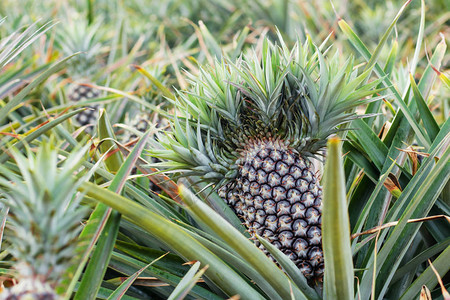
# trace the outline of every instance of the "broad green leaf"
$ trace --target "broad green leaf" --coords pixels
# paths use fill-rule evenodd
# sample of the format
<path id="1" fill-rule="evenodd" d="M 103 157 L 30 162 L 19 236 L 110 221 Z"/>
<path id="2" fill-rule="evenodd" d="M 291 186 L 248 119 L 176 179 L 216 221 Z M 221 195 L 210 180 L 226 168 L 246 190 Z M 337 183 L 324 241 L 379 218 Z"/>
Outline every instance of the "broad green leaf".
<path id="1" fill-rule="evenodd" d="M 66 120 L 86 109 L 80 109 L 75 111 L 65 114 L 54 119 L 50 121 L 44 125 L 34 128 L 25 134 L 25 137 L 14 144 L 14 147 L 19 150 L 23 148 L 27 144 L 31 143 L 34 140 L 40 136 Z M 9 159 L 9 155 L 6 153 L 2 153 L 0 156 L 0 163 L 3 163 Z"/>
<path id="2" fill-rule="evenodd" d="M 170 253 L 158 260 L 156 259 L 164 254 L 164 251 L 160 250 L 153 249 L 132 243 L 129 243 L 119 240 L 116 243 L 116 248 L 122 252 L 141 261 L 149 263 L 155 260 L 157 260 L 151 265 L 164 269 L 170 270 L 170 272 L 176 275 L 181 276 L 188 270 L 187 266 L 183 265 L 184 261 L 178 256 Z"/>
<path id="3" fill-rule="evenodd" d="M 114 251 L 110 264 L 110 266 L 112 269 L 124 274 L 133 274 L 137 268 L 138 269 L 145 267 L 148 264 L 128 256 Z M 142 277 L 155 277 L 164 282 L 174 287 L 182 280 L 182 276 L 174 275 L 168 271 L 155 267 L 152 265 L 142 272 Z M 218 300 L 223 298 L 216 295 L 212 292 L 207 289 L 198 285 L 193 287 L 191 291 L 191 295 L 196 297 L 200 299 L 211 299 Z M 169 297 L 171 289 L 165 289 L 165 291 L 168 291 L 166 297 Z M 188 269 L 182 273 L 184 274 L 187 272 Z"/>
<path id="4" fill-rule="evenodd" d="M 214 188 L 208 186 L 206 183 L 196 183 L 194 186 L 194 183 L 199 181 L 199 177 L 191 176 L 186 178 L 189 183 L 193 185 L 192 188 L 197 192 L 201 194 L 209 205 L 216 211 L 220 213 L 223 217 L 243 234 L 250 238 L 250 236 L 247 231 L 245 227 L 237 216 L 223 200 L 223 199 L 219 197 L 217 193 L 212 190 Z"/>
<path id="5" fill-rule="evenodd" d="M 0 124 L 4 122 L 7 116 L 11 111 L 15 107 L 30 93 L 30 91 L 43 82 L 49 77 L 53 74 L 58 72 L 64 68 L 68 60 L 69 60 L 73 57 L 79 53 L 70 56 L 54 64 L 48 69 L 43 72 L 35 79 L 8 102 L 4 107 L 0 108 Z"/>
<path id="6" fill-rule="evenodd" d="M 134 161 L 130 158 L 134 156 L 129 156 L 129 160 L 128 165 L 124 169 L 123 163 L 123 159 L 122 155 L 117 146 L 115 142 L 115 135 L 112 127 L 106 112 L 106 110 L 102 110 L 99 121 L 98 126 L 98 134 L 100 141 L 99 149 L 101 153 L 107 153 L 109 150 L 109 155 L 105 160 L 105 165 L 109 172 L 116 174 L 121 168 L 123 173 L 117 175 L 111 184 L 118 185 L 110 187 L 114 190 L 119 187 L 119 185 L 123 186 L 123 182 L 127 179 L 125 175 L 126 171 L 130 172 L 133 165 L 131 163 Z M 142 138 L 140 141 L 140 147 L 144 147 L 145 143 Z M 135 151 L 139 149 L 136 144 Z M 138 152 L 142 152 L 142 148 L 141 150 Z"/>
<path id="7" fill-rule="evenodd" d="M 120 300 L 129 288 L 140 274 L 146 270 L 153 262 L 140 269 L 135 273 L 123 282 L 108 298 L 108 300 Z"/>
<path id="8" fill-rule="evenodd" d="M 346 158 L 347 157 L 355 164 L 360 168 L 363 169 L 365 174 L 374 182 L 376 182 L 377 178 L 379 175 L 379 173 L 376 167 L 373 162 L 370 161 L 365 154 L 358 149 L 357 149 L 352 145 L 350 141 L 345 141 L 343 144 L 343 149 L 346 154 Z"/>
<path id="9" fill-rule="evenodd" d="M 109 216 L 104 228 L 99 227 L 101 234 L 81 282 L 79 291 L 76 294 L 74 299 L 95 299 L 97 292 L 100 287 L 108 265 L 115 243 L 118 232 L 121 217 L 119 212 L 115 211 L 110 211 L 105 205 L 97 206 L 98 211 L 104 210 L 104 214 Z M 127 177 L 130 173 L 137 159 L 143 150 L 150 132 L 147 132 L 140 140 L 122 165 L 123 160 L 121 152 L 117 150 L 105 160 L 106 167 L 110 170 L 111 173 L 116 174 L 108 189 L 117 193 L 121 193 Z M 100 150 L 104 153 L 116 149 L 113 141 L 115 136 L 105 111 L 103 111 L 99 121 L 99 138 L 104 141 L 100 146 Z"/>
<path id="10" fill-rule="evenodd" d="M 207 225 L 232 248 L 255 269 L 264 276 L 267 281 L 276 289 L 280 297 L 287 299 L 291 298 L 291 292 L 299 299 L 306 299 L 305 295 L 295 286 L 294 287 L 288 277 L 261 251 L 235 228 L 225 220 L 191 192 L 186 186 L 180 185 L 180 194 L 183 200 L 195 216 Z"/>
<path id="11" fill-rule="evenodd" d="M 408 289 L 402 296 L 399 300 L 404 300 L 415 299 L 420 292 L 420 288 L 425 285 L 432 290 L 438 283 L 437 278 L 430 266 L 411 284 L 411 285 Z M 434 266 L 442 279 L 445 275 L 450 269 L 450 246 L 449 246 L 432 262 Z"/>
<path id="12" fill-rule="evenodd" d="M 238 271 L 247 277 L 247 278 L 251 278 L 252 282 L 257 285 L 260 289 L 264 291 L 268 297 L 276 298 L 279 297 L 278 294 L 271 284 L 267 281 L 265 276 L 252 267 L 249 263 L 242 258 L 230 248 L 227 244 L 220 240 L 219 241 L 215 238 L 210 235 L 206 236 L 204 233 L 199 231 L 194 228 L 190 229 L 197 232 L 190 232 L 195 238 L 216 255 L 224 261 L 226 261 L 229 265 L 234 266 L 240 270 Z"/>
<path id="13" fill-rule="evenodd" d="M 96 299 L 97 295 L 102 283 L 111 255 L 112 250 L 114 246 L 120 222 L 120 214 L 109 214 L 109 216 L 105 223 L 103 228 L 99 237 L 94 251 L 84 273 L 80 283 L 80 287 L 77 291 L 74 297 L 75 300 L 88 299 Z"/>
<path id="14" fill-rule="evenodd" d="M 97 297 L 97 299 L 106 300 L 113 292 L 113 290 L 107 288 L 101 287 L 99 290 Z M 122 300 L 139 300 L 141 299 L 140 295 L 132 295 L 134 296 L 123 295 Z M 75 288 L 75 290 L 76 292 L 79 288 L 77 285 Z"/>
<path id="15" fill-rule="evenodd" d="M 349 133 L 349 135 L 355 135 L 360 143 L 363 147 L 367 154 L 372 160 L 379 170 L 381 170 L 387 157 L 388 149 L 385 145 L 380 139 L 373 131 L 368 125 L 367 123 L 360 119 L 358 119 L 353 121 L 352 125 L 358 129 Z"/>
<path id="16" fill-rule="evenodd" d="M 430 142 L 416 120 L 414 116 L 403 99 L 400 94 L 395 87 L 395 86 L 376 62 L 373 69 L 380 79 L 381 77 L 385 86 L 393 95 L 396 102 L 402 110 L 410 125 L 413 129 L 421 143 L 427 147 L 431 144 Z M 344 33 L 349 39 L 351 43 L 364 58 L 369 62 L 372 56 L 370 52 L 361 40 L 352 29 L 343 19 L 338 22 L 341 29 Z"/>
<path id="17" fill-rule="evenodd" d="M 308 300 L 320 300 L 321 298 L 316 291 L 309 286 L 306 279 L 297 266 L 293 262 L 290 258 L 289 258 L 277 248 L 265 239 L 261 237 L 257 236 L 258 239 L 261 243 L 267 250 L 276 260 L 291 279 L 298 287 L 304 293 Z"/>
<path id="18" fill-rule="evenodd" d="M 450 148 L 447 147 L 450 140 L 450 134 L 448 134 L 439 144 L 417 173 L 404 190 L 387 217 L 386 221 L 394 221 L 400 218 L 398 224 L 393 229 L 377 256 L 377 263 L 375 273 L 377 280 L 377 297 L 382 298 L 403 257 L 414 237 L 417 234 L 420 224 L 407 224 L 408 219 L 425 217 L 431 208 L 436 199 L 450 177 L 450 167 L 448 163 L 450 156 Z M 373 267 L 372 265 L 365 273 L 361 281 L 362 298 L 369 297 Z M 437 163 L 434 162 L 434 156 L 442 155 Z M 381 238 L 387 235 L 387 231 L 381 234 Z"/>
<path id="19" fill-rule="evenodd" d="M 189 292 L 193 288 L 204 273 L 208 267 L 209 266 L 206 266 L 202 269 L 199 271 L 200 266 L 200 262 L 196 262 L 186 274 L 179 283 L 169 297 L 168 300 L 180 300 L 184 299 Z"/>
<path id="20" fill-rule="evenodd" d="M 418 88 L 411 73 L 410 73 L 410 81 L 416 103 L 426 130 L 431 141 L 433 141 L 438 134 L 440 129 L 431 112 L 428 107 L 426 102 Z"/>
<path id="21" fill-rule="evenodd" d="M 196 260 L 200 261 L 204 265 L 209 265 L 208 269 L 205 273 L 208 278 L 214 283 L 222 287 L 223 291 L 230 296 L 239 294 L 244 295 L 250 299 L 263 299 L 263 297 L 251 286 L 241 279 L 239 275 L 220 259 L 203 246 L 183 229 L 179 226 L 156 214 L 133 201 L 91 183 L 86 182 L 81 186 L 80 191 L 118 211 L 132 222 L 145 230 L 157 238 L 171 249 L 189 261 Z"/>
<path id="22" fill-rule="evenodd" d="M 421 264 L 427 261 L 429 258 L 439 254 L 440 253 L 450 246 L 450 238 L 447 237 L 444 241 L 430 247 L 425 250 L 408 262 L 403 266 L 399 268 L 392 280 L 392 283 L 400 279 L 408 273 L 415 270 Z"/>
<path id="23" fill-rule="evenodd" d="M 373 204 L 382 188 L 383 188 L 385 180 L 387 179 L 389 174 L 396 164 L 395 160 L 391 165 L 387 172 L 380 176 L 377 182 L 375 189 L 373 190 L 369 199 L 364 207 L 363 211 L 361 213 L 357 222 L 354 227 L 352 234 L 356 234 L 362 232 L 363 227 L 371 211 Z M 355 247 L 358 240 L 358 238 L 356 238 L 353 242 L 352 246 Z"/>
<path id="24" fill-rule="evenodd" d="M 327 159 L 324 171 L 322 226 L 322 234 L 325 265 L 324 290 L 327 299 L 354 299 L 354 277 L 352 255 L 350 236 L 350 227 L 347 207 L 346 190 L 342 159 L 341 146 L 340 138 L 334 137 L 329 139 L 327 147 Z"/>

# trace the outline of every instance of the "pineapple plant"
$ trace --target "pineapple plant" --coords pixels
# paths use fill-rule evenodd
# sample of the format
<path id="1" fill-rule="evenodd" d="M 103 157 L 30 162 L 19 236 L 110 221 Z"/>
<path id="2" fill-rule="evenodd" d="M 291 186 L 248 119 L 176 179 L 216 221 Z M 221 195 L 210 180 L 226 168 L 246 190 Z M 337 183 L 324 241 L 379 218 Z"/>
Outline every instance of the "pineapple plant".
<path id="1" fill-rule="evenodd" d="M 175 103 L 177 115 L 170 120 L 173 130 L 159 136 L 149 154 L 164 161 L 154 165 L 185 176 L 197 176 L 200 182 L 205 182 L 214 188 L 233 211 L 238 215 L 257 245 L 264 250 L 256 237 L 262 237 L 277 247 L 294 262 L 311 284 L 317 284 L 322 281 L 324 268 L 321 238 L 322 193 L 318 175 L 314 169 L 312 161 L 321 157 L 328 137 L 338 132 L 346 131 L 345 123 L 369 115 L 357 115 L 354 111 L 355 107 L 377 99 L 368 97 L 376 92 L 377 80 L 367 83 L 370 69 L 358 74 L 350 57 L 342 64 L 338 53 L 328 58 L 308 39 L 303 45 L 299 42 L 290 50 L 279 36 L 280 46 L 265 40 L 261 55 L 254 51 L 233 62 L 226 60 L 216 61 L 214 67 L 203 67 L 198 76 L 189 75 L 193 86 L 188 92 L 178 92 Z"/>
<path id="2" fill-rule="evenodd" d="M 155 133 L 159 126 L 164 126 L 165 119 L 160 118 L 158 114 L 154 113 L 149 113 L 140 111 L 132 118 L 126 118 L 124 128 L 126 129 L 121 138 L 121 142 L 128 146 L 129 145 L 133 145 L 138 139 L 142 135 L 151 128 Z M 142 178 L 143 184 L 148 185 L 148 189 L 157 193 L 161 192 L 161 189 L 151 181 L 145 178 Z M 135 175 L 139 173 L 137 167 L 134 167 L 130 174 Z M 152 162 L 158 162 L 158 159 L 153 159 Z"/>
<path id="3" fill-rule="evenodd" d="M 15 259 L 13 265 L 15 270 L 16 284 L 0 293 L 0 299 L 4 300 L 21 299 L 61 299 L 55 289 L 61 284 L 68 267 L 74 263 L 75 251 L 78 244 L 78 236 L 81 230 L 80 222 L 85 210 L 78 205 L 79 198 L 74 197 L 77 188 L 81 182 L 73 177 L 73 173 L 78 170 L 81 160 L 86 152 L 86 147 L 75 151 L 59 166 L 58 157 L 58 150 L 51 144 L 55 141 L 51 139 L 39 147 L 36 155 L 29 147 L 26 156 L 12 147 L 10 151 L 19 171 L 4 165 L 0 166 L 2 176 L 0 180 L 0 199 L 4 207 L 9 207 L 7 230 L 7 239 L 10 244 L 8 250 Z"/>
<path id="4" fill-rule="evenodd" d="M 329 25 L 341 26 L 342 33 L 330 37 L 338 49 L 349 50 L 342 42 L 345 36 L 359 53 L 358 64 L 364 60 L 376 65 L 373 75 L 384 79 L 379 85 L 388 89 L 383 100 L 370 104 L 365 112 L 377 114 L 376 119 L 360 120 L 346 99 L 364 98 L 372 87 L 365 86 L 370 66 L 360 75 L 352 60 L 344 62 L 330 54 L 333 50 L 319 51 L 309 41 L 290 50 L 280 40 L 280 46 L 258 43 L 257 56 L 251 55 L 234 61 L 241 50 L 192 76 L 193 88 L 174 97 L 169 92 L 163 95 L 177 106 L 177 115 L 172 121 L 173 130 L 153 143 L 167 160 L 162 164 L 176 175 L 185 176 L 178 187 L 167 177 L 159 181 L 164 193 L 149 193 L 148 185 L 129 182 L 127 177 L 145 141 L 131 151 L 123 164 L 117 152 L 95 165 L 86 160 L 83 165 L 96 173 L 96 182 L 86 182 L 78 188 L 87 195 L 83 202 L 91 207 L 93 199 L 107 205 L 98 204 L 86 224 L 86 232 L 95 230 L 99 237 L 90 260 L 78 264 L 64 298 L 85 299 L 91 298 L 170 299 L 184 297 L 191 299 L 337 299 L 416 299 L 422 289 L 429 289 L 434 299 L 444 294 L 437 288 L 439 276 L 445 281 L 449 269 L 448 224 L 444 219 L 408 223 L 413 220 L 448 214 L 445 185 L 449 178 L 449 134 L 450 122 L 440 116 L 434 120 L 437 106 L 445 117 L 445 90 L 437 90 L 434 81 L 437 75 L 445 82 L 445 40 L 435 48 L 428 40 L 435 38 L 436 24 L 425 28 L 430 61 L 428 65 L 417 37 L 417 59 L 407 54 L 413 45 L 400 38 L 389 44 L 388 32 L 376 50 L 369 35 L 364 36 L 367 47 L 343 20 L 334 23 L 319 17 L 329 15 L 326 6 L 314 5 L 315 11 L 306 19 L 307 27 L 314 21 L 315 42 L 329 33 Z M 46 111 L 20 109 L 23 120 L 14 115 L 23 99 L 18 95 L 2 98 L 6 105 L 0 107 L 0 119 L 10 118 L 18 121 L 2 123 L 0 161 L 17 174 L 19 167 L 7 150 L 14 143 L 19 150 L 27 143 L 37 145 L 51 129 L 63 140 L 54 141 L 62 150 L 77 144 L 65 126 L 59 126 L 70 113 L 54 114 L 67 107 L 46 107 Z M 318 228 L 316 238 L 294 236 L 311 244 L 318 254 L 308 252 L 302 263 L 285 237 L 295 222 Z M 282 212 L 286 211 L 282 188 L 291 191 L 306 189 L 298 202 L 290 203 L 291 225 L 288 213 L 280 215 L 268 205 L 256 210 L 258 197 L 269 195 Z M 320 267 L 308 274 L 308 266 L 321 258 L 322 247 L 325 268 L 323 289 L 308 287 L 300 268 L 313 283 L 321 280 Z M 122 20 L 139 20 L 129 8 L 118 14 L 112 13 L 101 26 L 112 30 Z M 340 130 L 346 135 L 340 153 L 337 139 L 329 139 L 333 146 L 325 150 L 316 143 L 326 136 L 329 129 Z M 288 160 L 295 161 L 285 176 L 297 174 L 302 186 L 285 187 L 283 181 L 276 181 Z M 402 150 L 416 142 L 425 155 L 423 162 L 410 162 Z M 123 111 L 133 115 L 122 100 L 116 107 L 108 105 L 112 124 L 123 120 Z M 115 137 L 110 129 L 98 131 L 102 147 L 111 148 Z M 117 211 L 103 228 L 95 222 L 108 206 Z M 47 280 L 35 289 L 44 291 L 39 298 L 54 298 L 53 283 Z M 318 212 L 320 220 L 316 225 L 309 214 L 295 215 L 297 206 L 301 214 L 305 203 Z M 143 172 L 151 178 L 164 177 L 147 166 L 143 156 L 137 161 Z M 136 91 L 125 87 L 117 72 L 108 84 L 115 90 Z M 359 130 L 344 133 L 347 119 L 336 125 L 341 110 L 350 118 L 357 118 L 349 127 Z M 8 226 L 9 234 L 3 241 L 3 249 L 11 249 L 15 243 L 10 222 Z M 15 276 L 17 272 L 3 269 L 10 266 L 11 255 L 3 251 L 2 271 Z M 183 53 L 197 52 L 181 33 L 176 40 L 183 40 Z M 296 8 L 291 3 L 284 8 L 292 9 L 288 28 L 298 23 Z M 90 1 L 91 17 L 102 12 L 103 5 Z M 384 187 L 387 180 L 399 179 L 396 193 Z M 10 90 L 8 72 L 3 74 L 0 90 Z M 266 210 L 273 214 L 258 223 L 251 218 Z M 322 175 L 317 169 L 317 158 L 328 162 Z M 402 28 L 400 35 L 413 42 L 410 28 Z M 258 189 L 257 183 L 265 177 L 270 191 Z M 175 69 L 178 58 L 178 48 L 172 48 Z M 223 55 L 218 42 L 211 54 Z M 125 31 L 120 30 L 120 42 L 128 42 Z M 144 38 L 158 44 L 148 30 Z M 408 19 L 417 20 L 416 13 L 408 13 Z M 1 296 L 12 298 L 12 288 Z M 81 100 L 79 106 L 97 102 Z M 211 39 L 205 34 L 204 41 L 211 45 Z M 80 82 L 97 82 L 93 77 Z M 393 124 L 377 134 L 388 122 Z M 198 72 L 196 67 L 187 67 L 193 73 Z M 235 17 L 244 11 L 237 7 Z M 235 27 L 230 20 L 227 31 Z M 391 50 L 387 59 L 383 49 Z M 0 211 L 1 218 L 5 215 L 6 207 Z M 152 59 L 143 65 L 151 65 L 156 61 Z M 120 12 L 122 6 L 110 7 Z M 17 290 L 22 280 L 19 272 Z M 106 125 L 100 120 L 99 129 Z M 400 67 L 408 61 L 408 68 Z M 29 99 L 41 94 L 37 91 Z"/>
<path id="5" fill-rule="evenodd" d="M 158 124 L 157 115 L 149 113 L 143 112 L 139 112 L 133 117 L 126 116 L 125 122 L 126 129 L 121 138 L 122 142 L 126 144 L 132 142 L 138 138 L 138 134 L 143 134 L 151 128 L 152 124 Z"/>
<path id="6" fill-rule="evenodd" d="M 101 48 L 101 44 L 99 40 L 99 31 L 100 23 L 88 24 L 86 20 L 81 18 L 72 18 L 70 22 L 63 27 L 57 35 L 56 43 L 64 56 L 69 56 L 75 53 L 79 52 L 75 57 L 71 59 L 67 67 L 67 72 L 70 77 L 71 82 L 68 86 L 66 92 L 67 97 L 72 103 L 89 101 L 100 97 L 100 91 L 92 86 L 95 81 L 95 73 L 100 69 L 99 55 Z M 88 104 L 88 109 L 76 115 L 75 120 L 77 126 L 84 126 L 96 124 L 99 114 L 100 105 L 96 104 Z"/>

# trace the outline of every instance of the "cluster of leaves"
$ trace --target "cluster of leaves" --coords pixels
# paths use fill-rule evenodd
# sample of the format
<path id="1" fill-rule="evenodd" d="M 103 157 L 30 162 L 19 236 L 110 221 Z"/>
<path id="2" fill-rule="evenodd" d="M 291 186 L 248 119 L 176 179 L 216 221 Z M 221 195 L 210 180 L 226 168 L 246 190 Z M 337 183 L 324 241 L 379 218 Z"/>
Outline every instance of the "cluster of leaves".
<path id="1" fill-rule="evenodd" d="M 91 150 L 76 171 L 67 176 L 83 177 L 89 170 L 93 175 L 90 180 L 81 181 L 77 188 L 88 215 L 78 239 L 86 242 L 78 245 L 79 262 L 66 270 L 59 292 L 67 299 L 150 299 L 221 299 L 238 295 L 243 299 L 354 299 L 414 299 L 424 287 L 432 290 L 432 298 L 447 294 L 439 286 L 439 280 L 450 270 L 449 190 L 450 128 L 448 100 L 450 81 L 445 73 L 446 42 L 436 34 L 449 17 L 433 7 L 427 21 L 423 2 L 415 9 L 396 3 L 388 10 L 392 19 L 371 17 L 387 10 L 368 3 L 351 4 L 366 12 L 361 19 L 347 7 L 335 7 L 336 13 L 343 18 L 336 22 L 336 16 L 328 0 L 297 5 L 289 1 L 247 1 L 240 2 L 198 1 L 198 8 L 180 0 L 152 3 L 136 0 L 123 2 L 89 1 L 53 7 L 24 5 L 19 10 L 8 7 L 13 1 L 1 1 L 0 12 L 12 19 L 2 19 L 0 49 L 0 161 L 11 173 L 18 174 L 16 153 L 28 148 L 38 152 L 46 149 L 44 141 L 51 141 L 62 159 L 69 157 L 83 145 L 88 144 Z M 298 35 L 306 41 L 309 30 L 314 41 L 324 40 L 334 28 L 330 39 L 338 51 L 352 51 L 377 80 L 383 101 L 376 101 L 364 107 L 366 114 L 377 114 L 375 118 L 354 121 L 350 126 L 359 130 L 350 131 L 342 144 L 336 139 L 330 140 L 323 180 L 324 189 L 323 240 L 326 264 L 324 295 L 308 286 L 304 277 L 286 256 L 265 241 L 260 240 L 282 267 L 284 272 L 254 245 L 239 220 L 218 195 L 194 176 L 177 183 L 153 168 L 143 152 L 155 128 L 144 134 L 137 132 L 140 141 L 123 146 L 117 141 L 127 126 L 113 126 L 137 111 L 169 111 L 174 88 L 186 88 L 189 81 L 180 68 L 198 74 L 200 62 L 214 66 L 214 58 L 226 57 L 233 61 L 251 44 L 261 51 L 263 38 L 275 33 L 276 26 L 288 41 Z M 34 22 L 35 17 L 64 19 L 62 11 L 72 11 L 86 19 L 87 25 L 102 21 L 97 73 L 91 75 L 104 94 L 89 102 L 69 103 L 65 96 L 65 80 L 74 75 L 62 72 L 72 57 L 54 48 L 55 24 L 39 21 L 11 35 L 18 27 Z M 73 126 L 70 119 L 92 103 L 104 105 L 94 136 L 87 142 L 87 133 Z M 11 242 L 6 238 L 2 243 L 2 273 L 14 276 L 14 259 L 10 254 Z M 8 222 L 8 208 L 3 206 L 0 214 L 2 229 Z M 388 29 L 373 37 L 366 29 L 382 27 Z M 399 36 L 390 40 L 396 26 L 402 27 Z M 149 190 L 149 179 L 162 190 Z M 135 166 L 139 167 L 138 175 L 131 175 Z M 242 27 L 251 19 L 253 27 Z M 427 50 L 423 41 L 429 36 Z M 410 25 L 419 19 L 419 26 Z"/>

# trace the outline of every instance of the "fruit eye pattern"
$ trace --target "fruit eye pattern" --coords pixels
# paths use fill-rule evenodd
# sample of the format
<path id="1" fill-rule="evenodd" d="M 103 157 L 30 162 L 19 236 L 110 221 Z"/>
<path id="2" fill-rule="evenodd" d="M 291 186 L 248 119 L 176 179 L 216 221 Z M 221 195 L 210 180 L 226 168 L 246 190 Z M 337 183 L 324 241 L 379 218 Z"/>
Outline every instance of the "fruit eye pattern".
<path id="1" fill-rule="evenodd" d="M 312 164 L 302 158 L 292 150 L 280 148 L 280 143 L 266 141 L 246 151 L 244 162 L 240 167 L 240 171 L 233 186 L 229 185 L 220 189 L 219 194 L 238 214 L 258 246 L 267 253 L 263 246 L 257 240 L 256 235 L 263 237 L 269 241 L 285 254 L 300 268 L 307 279 L 321 279 L 324 271 L 324 262 L 321 247 L 321 203 L 322 191 L 312 170 Z M 253 176 L 256 172 L 259 176 Z"/>
<path id="2" fill-rule="evenodd" d="M 84 101 L 94 99 L 100 97 L 100 90 L 87 86 L 81 84 L 73 83 L 69 88 L 68 97 L 70 101 L 77 102 Z M 75 120 L 78 126 L 85 126 L 91 124 L 96 124 L 99 116 L 100 105 L 88 105 L 86 110 L 81 112 L 75 116 Z M 92 128 L 88 127 L 89 132 L 92 132 Z"/>

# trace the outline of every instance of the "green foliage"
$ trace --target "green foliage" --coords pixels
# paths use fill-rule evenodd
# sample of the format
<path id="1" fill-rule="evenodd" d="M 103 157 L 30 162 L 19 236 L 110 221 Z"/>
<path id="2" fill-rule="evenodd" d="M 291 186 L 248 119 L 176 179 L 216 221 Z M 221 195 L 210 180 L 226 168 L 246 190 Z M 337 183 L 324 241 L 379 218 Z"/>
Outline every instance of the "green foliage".
<path id="1" fill-rule="evenodd" d="M 1 166 L 0 190 L 1 200 L 4 206 L 10 209 L 11 214 L 8 220 L 7 240 L 11 245 L 8 250 L 16 259 L 16 268 L 21 278 L 35 277 L 50 284 L 54 288 L 58 285 L 69 266 L 74 263 L 74 255 L 78 242 L 78 237 L 81 230 L 79 224 L 85 212 L 84 208 L 79 205 L 80 197 L 74 197 L 78 187 L 86 178 L 77 179 L 71 175 L 80 167 L 81 161 L 85 159 L 86 147 L 73 151 L 59 167 L 58 151 L 53 144 L 55 140 L 51 139 L 39 145 L 35 155 L 30 147 L 26 147 L 26 155 L 22 154 L 14 147 L 7 150 L 14 160 L 14 165 Z"/>
<path id="2" fill-rule="evenodd" d="M 420 222 L 420 218 L 450 214 L 448 194 L 450 143 L 449 99 L 446 39 L 437 34 L 448 29 L 448 5 L 444 2 L 359 1 L 335 3 L 334 10 L 329 1 L 228 1 L 107 1 L 21 1 L 21 5 L 9 0 L 0 2 L 0 198 L 4 204 L 0 213 L 1 236 L 1 271 L 5 286 L 12 285 L 12 276 L 20 280 L 21 260 L 57 284 L 65 299 L 225 299 L 239 294 L 242 299 L 415 299 L 425 284 L 436 299 L 442 294 L 429 260 L 443 279 L 450 270 L 450 225 L 444 218 Z M 299 151 L 314 153 L 325 146 L 326 138 L 334 132 L 342 136 L 342 157 L 336 139 L 330 140 L 324 159 L 327 165 L 321 174 L 324 193 L 323 233 L 326 271 L 324 286 L 309 286 L 301 272 L 285 254 L 263 239 L 259 240 L 278 263 L 272 262 L 251 240 L 237 217 L 216 193 L 214 183 L 234 176 L 237 143 L 224 143 L 225 135 L 240 131 L 257 114 L 263 131 L 286 136 Z M 68 81 L 77 73 L 90 76 L 91 84 L 101 92 L 99 97 L 74 103 L 68 97 Z M 70 119 L 93 105 L 101 105 L 105 108 L 94 132 L 77 126 Z M 143 112 L 152 117 L 146 134 L 123 123 Z M 159 165 L 172 170 L 163 174 L 143 152 L 145 148 L 160 157 Z M 88 65 L 76 71 L 66 66 L 81 61 Z M 83 25 L 84 30 L 64 30 L 70 23 Z M 165 118 L 172 118 L 172 126 L 167 128 Z M 187 177 L 175 182 L 182 170 Z M 127 130 L 137 138 L 125 139 Z M 302 94 L 302 101 L 291 100 Z"/>

